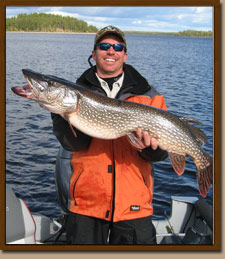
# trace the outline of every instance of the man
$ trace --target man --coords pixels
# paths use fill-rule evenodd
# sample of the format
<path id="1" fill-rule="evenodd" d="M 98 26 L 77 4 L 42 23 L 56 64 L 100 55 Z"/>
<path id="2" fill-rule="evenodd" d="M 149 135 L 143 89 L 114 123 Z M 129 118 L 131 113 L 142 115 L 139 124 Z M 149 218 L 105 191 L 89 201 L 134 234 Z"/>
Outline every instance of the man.
<path id="1" fill-rule="evenodd" d="M 64 149 L 71 151 L 69 157 L 72 167 L 71 175 L 67 176 L 69 192 L 66 206 L 69 212 L 66 232 L 68 242 L 74 244 L 130 244 L 156 244 L 155 230 L 151 217 L 154 211 L 151 204 L 153 195 L 152 162 L 162 160 L 167 157 L 167 153 L 159 148 L 156 139 L 151 139 L 147 132 L 142 132 L 140 128 L 133 134 L 139 149 L 133 147 L 125 137 L 113 140 L 104 140 L 90 137 L 76 129 L 77 138 L 75 138 L 67 122 L 58 115 L 52 114 L 54 132 Z M 132 66 L 125 64 L 127 57 L 127 46 L 124 33 L 119 29 L 113 26 L 107 26 L 96 34 L 92 56 L 96 64 L 82 74 L 76 82 L 101 95 L 106 95 L 111 98 L 116 98 L 150 105 L 166 110 L 166 106 L 163 96 L 159 95 L 153 87 L 149 86 L 147 80 L 138 73 Z M 63 193 L 65 188 L 60 186 Z M 58 185 L 62 185 L 60 180 Z M 64 171 L 60 177 L 62 178 Z"/>

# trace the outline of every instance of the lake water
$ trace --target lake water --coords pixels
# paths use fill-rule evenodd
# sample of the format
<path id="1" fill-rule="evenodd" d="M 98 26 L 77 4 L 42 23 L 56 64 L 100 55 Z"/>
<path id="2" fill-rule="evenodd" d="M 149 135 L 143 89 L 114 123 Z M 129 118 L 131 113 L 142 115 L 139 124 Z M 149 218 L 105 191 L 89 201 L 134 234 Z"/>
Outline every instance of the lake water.
<path id="1" fill-rule="evenodd" d="M 59 144 L 52 131 L 52 125 L 50 114 L 35 102 L 19 97 L 12 93 L 11 87 L 26 84 L 25 80 L 20 69 L 28 68 L 41 73 L 51 74 L 74 82 L 84 70 L 89 68 L 88 59 L 93 47 L 94 35 L 90 34 L 57 34 L 35 33 L 6 33 L 6 183 L 11 186 L 17 195 L 25 200 L 32 212 L 38 212 L 51 217 L 60 215 L 60 208 L 57 201 L 54 176 L 56 156 L 59 148 Z M 132 65 L 165 97 L 168 109 L 175 114 L 197 119 L 205 125 L 200 127 L 206 134 L 209 142 L 203 147 L 209 154 L 213 154 L 213 40 L 206 38 L 195 38 L 142 35 L 127 35 L 128 51 L 127 63 Z M 187 158 L 185 173 L 179 177 L 173 170 L 169 159 L 159 163 L 155 163 L 154 186 L 154 197 L 153 202 L 155 219 L 163 218 L 165 212 L 169 215 L 170 197 L 175 195 L 184 196 L 196 196 L 200 198 L 196 178 L 196 170 L 192 160 Z M 211 187 L 206 199 L 209 203 L 213 205 L 213 187 Z"/>

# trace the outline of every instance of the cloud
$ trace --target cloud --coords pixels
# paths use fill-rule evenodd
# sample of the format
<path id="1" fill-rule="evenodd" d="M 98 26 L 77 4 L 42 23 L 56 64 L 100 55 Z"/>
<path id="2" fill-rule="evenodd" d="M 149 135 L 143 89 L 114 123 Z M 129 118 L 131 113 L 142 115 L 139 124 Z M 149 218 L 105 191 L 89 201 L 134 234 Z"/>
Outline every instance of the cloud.
<path id="1" fill-rule="evenodd" d="M 208 7 L 196 7 L 195 10 L 196 8 L 196 13 L 208 13 L 209 9 Z"/>
<path id="2" fill-rule="evenodd" d="M 78 19 L 86 21 L 89 25 L 93 25 L 100 28 L 110 24 L 117 26 L 123 30 L 163 31 L 180 31 L 186 29 L 196 29 L 201 28 L 201 30 L 212 30 L 212 7 L 172 7 L 143 7 L 139 6 L 131 7 L 132 6 L 124 7 L 116 7 L 92 6 L 84 7 L 74 6 L 66 7 L 62 6 L 58 7 L 51 7 L 42 6 L 38 7 L 6 7 L 6 16 L 9 17 L 15 16 L 21 13 L 25 13 L 29 14 L 33 12 L 41 12 L 73 17 Z"/>
<path id="3" fill-rule="evenodd" d="M 58 15 L 66 17 L 67 16 L 73 17 L 74 18 L 78 18 L 79 16 L 79 14 L 73 13 L 69 13 L 58 10 L 50 10 L 52 11 L 48 11 L 44 13 Z"/>
<path id="4" fill-rule="evenodd" d="M 132 24 L 142 24 L 142 21 L 140 20 L 135 20 L 137 21 L 133 21 Z"/>

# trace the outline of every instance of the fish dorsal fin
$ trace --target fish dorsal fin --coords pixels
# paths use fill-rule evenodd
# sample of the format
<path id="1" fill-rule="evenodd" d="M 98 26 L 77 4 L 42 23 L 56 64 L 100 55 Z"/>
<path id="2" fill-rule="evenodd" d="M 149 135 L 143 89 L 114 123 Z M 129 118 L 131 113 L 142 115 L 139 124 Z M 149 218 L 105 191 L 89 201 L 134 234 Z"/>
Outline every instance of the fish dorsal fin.
<path id="1" fill-rule="evenodd" d="M 140 140 L 136 137 L 135 133 L 128 133 L 126 136 L 128 140 L 133 147 L 139 151 L 140 151 L 145 148 L 145 147 L 141 140 Z"/>
<path id="2" fill-rule="evenodd" d="M 168 152 L 169 157 L 173 167 L 174 171 L 179 175 L 183 174 L 183 173 L 185 169 L 185 162 L 186 158 L 185 155 L 181 155 L 173 152 Z"/>
<path id="3" fill-rule="evenodd" d="M 194 123 L 199 125 L 203 125 L 202 123 L 196 120 L 188 118 L 183 117 L 179 117 L 180 121 L 181 119 L 189 129 L 196 139 L 201 145 L 203 145 L 207 143 L 207 138 L 204 132 L 200 129 L 194 126 L 189 124 L 190 123 Z"/>
<path id="4" fill-rule="evenodd" d="M 207 142 L 207 138 L 204 132 L 198 128 L 192 125 L 187 124 L 188 126 L 188 127 L 198 142 L 202 145 L 206 144 Z"/>
<path id="5" fill-rule="evenodd" d="M 197 120 L 190 118 L 179 116 L 179 119 L 183 121 L 184 122 L 188 123 L 192 123 L 200 125 L 203 125 L 203 123 L 202 123 Z"/>

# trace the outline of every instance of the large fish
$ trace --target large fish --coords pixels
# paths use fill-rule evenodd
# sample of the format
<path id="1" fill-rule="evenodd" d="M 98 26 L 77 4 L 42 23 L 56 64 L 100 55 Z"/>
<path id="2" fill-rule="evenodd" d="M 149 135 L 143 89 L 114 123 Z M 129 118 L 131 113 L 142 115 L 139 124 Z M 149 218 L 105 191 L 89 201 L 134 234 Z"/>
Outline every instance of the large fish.
<path id="1" fill-rule="evenodd" d="M 138 128 L 148 132 L 150 136 L 158 140 L 159 147 L 167 151 L 173 167 L 176 173 L 180 175 L 185 171 L 185 165 L 186 155 L 190 156 L 193 160 L 197 169 L 197 178 L 200 194 L 205 198 L 210 186 L 213 176 L 213 166 L 212 157 L 203 150 L 201 145 L 206 143 L 207 139 L 203 132 L 189 123 L 199 123 L 198 121 L 174 115 L 166 111 L 142 104 L 114 99 L 99 95 L 90 91 L 76 84 L 54 76 L 49 76 L 37 73 L 33 71 L 23 69 L 22 71 L 28 83 L 28 86 L 17 86 L 12 88 L 13 92 L 20 96 L 35 100 L 44 108 L 51 112 L 59 114 L 68 121 L 75 135 L 76 135 L 72 126 L 93 137 L 104 139 L 115 139 L 123 136 L 127 136 L 132 145 L 138 148 L 143 148 L 142 144 L 134 134 Z"/>

